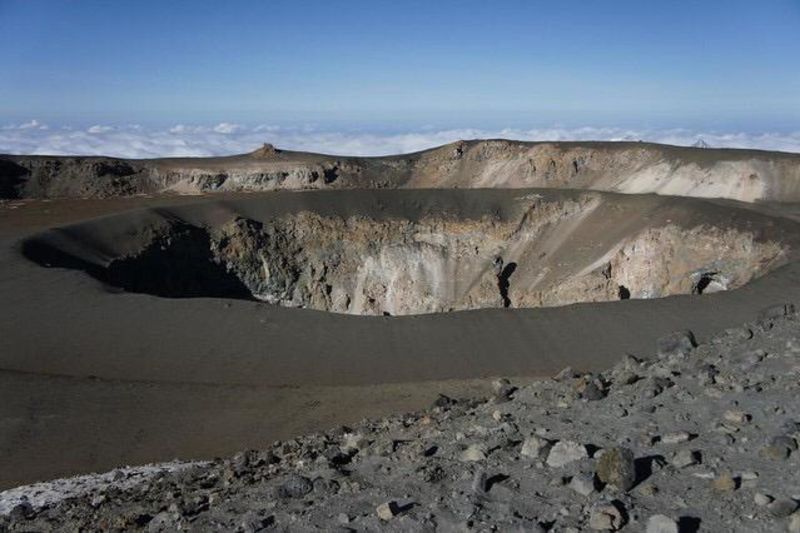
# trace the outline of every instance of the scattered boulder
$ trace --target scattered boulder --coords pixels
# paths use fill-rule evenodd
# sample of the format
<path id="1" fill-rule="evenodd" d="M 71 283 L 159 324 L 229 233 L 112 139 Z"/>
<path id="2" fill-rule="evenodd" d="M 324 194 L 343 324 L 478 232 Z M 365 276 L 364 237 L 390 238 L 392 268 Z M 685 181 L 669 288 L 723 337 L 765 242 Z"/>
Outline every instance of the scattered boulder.
<path id="1" fill-rule="evenodd" d="M 533 435 L 532 436 L 526 437 L 522 445 L 520 455 L 534 459 L 545 459 L 553 446 L 552 442 L 544 438 Z"/>
<path id="2" fill-rule="evenodd" d="M 485 446 L 481 444 L 471 444 L 461 453 L 459 457 L 461 461 L 468 462 L 476 462 L 485 460 L 487 456 L 487 451 Z"/>
<path id="3" fill-rule="evenodd" d="M 800 533 L 800 513 L 795 512 L 790 518 L 787 526 L 787 530 L 791 533 Z"/>
<path id="4" fill-rule="evenodd" d="M 351 452 L 357 452 L 368 446 L 369 442 L 365 436 L 359 433 L 345 433 L 343 437 L 341 447 L 342 451 L 346 453 Z"/>
<path id="5" fill-rule="evenodd" d="M 600 503 L 595 505 L 591 511 L 589 521 L 589 527 L 594 530 L 599 531 L 616 531 L 622 528 L 625 524 L 625 517 L 621 509 L 621 505 L 616 501 L 611 503 Z"/>
<path id="6" fill-rule="evenodd" d="M 583 496 L 588 496 L 595 492 L 595 482 L 593 474 L 583 473 L 579 473 L 570 480 L 569 487 L 570 488 L 577 493 Z"/>
<path id="7" fill-rule="evenodd" d="M 607 395 L 605 388 L 599 380 L 596 379 L 589 382 L 585 385 L 580 393 L 580 397 L 588 401 L 595 401 L 603 399 Z"/>
<path id="8" fill-rule="evenodd" d="M 653 515 L 648 519 L 645 531 L 645 533 L 679 533 L 679 526 L 677 522 L 668 516 L 662 515 Z"/>
<path id="9" fill-rule="evenodd" d="M 733 424 L 742 425 L 747 423 L 752 419 L 751 415 L 739 410 L 727 410 L 723 415 L 724 420 Z"/>
<path id="10" fill-rule="evenodd" d="M 772 438 L 768 441 L 767 445 L 762 448 L 761 453 L 765 458 L 776 460 L 780 460 L 788 458 L 793 451 L 797 449 L 797 442 L 793 438 L 786 436 L 777 436 Z"/>
<path id="11" fill-rule="evenodd" d="M 495 399 L 505 400 L 509 398 L 513 393 L 516 389 L 510 382 L 507 378 L 500 378 L 492 381 L 492 389 Z"/>
<path id="12" fill-rule="evenodd" d="M 795 512 L 798 508 L 798 502 L 791 499 L 777 499 L 766 505 L 766 507 L 770 514 L 777 518 L 784 518 L 789 516 Z"/>
<path id="13" fill-rule="evenodd" d="M 311 480 L 304 476 L 293 474 L 288 477 L 278 488 L 278 495 L 283 498 L 300 498 L 310 493 L 313 489 L 313 484 Z"/>
<path id="14" fill-rule="evenodd" d="M 438 394 L 436 400 L 434 400 L 433 405 L 434 408 L 448 408 L 453 406 L 457 404 L 457 401 L 443 394 Z"/>
<path id="15" fill-rule="evenodd" d="M 765 506 L 771 503 L 775 500 L 772 496 L 757 492 L 754 495 L 754 503 L 759 506 Z"/>
<path id="16" fill-rule="evenodd" d="M 622 447 L 616 447 L 604 451 L 597 464 L 596 471 L 597 476 L 601 481 L 618 489 L 623 491 L 627 491 L 634 486 L 636 479 L 635 459 L 633 453 L 630 449 Z"/>
<path id="17" fill-rule="evenodd" d="M 551 448 L 546 461 L 549 466 L 554 467 L 562 467 L 571 463 L 588 457 L 588 453 L 586 447 L 574 441 L 559 441 Z"/>
<path id="18" fill-rule="evenodd" d="M 379 518 L 383 521 L 389 521 L 399 514 L 401 510 L 400 507 L 396 501 L 389 501 L 379 505 L 376 509 L 376 513 Z"/>
<path id="19" fill-rule="evenodd" d="M 688 432 L 684 431 L 675 432 L 663 435 L 660 439 L 661 442 L 665 444 L 677 444 L 686 442 L 692 439 L 692 435 Z"/>
<path id="20" fill-rule="evenodd" d="M 686 356 L 690 354 L 697 345 L 695 338 L 692 332 L 688 330 L 677 331 L 659 338 L 656 342 L 657 355 L 660 359 L 674 356 Z"/>
<path id="21" fill-rule="evenodd" d="M 471 486 L 473 493 L 480 496 L 485 494 L 488 490 L 488 477 L 486 471 L 482 469 L 478 469 L 474 474 Z"/>
<path id="22" fill-rule="evenodd" d="M 562 382 L 579 377 L 579 374 L 572 368 L 568 366 L 564 368 L 556 374 L 553 378 L 555 381 Z"/>
<path id="23" fill-rule="evenodd" d="M 738 488 L 738 484 L 736 479 L 728 472 L 726 472 L 721 474 L 712 481 L 712 488 L 719 492 L 733 492 Z"/>
<path id="24" fill-rule="evenodd" d="M 700 464 L 701 460 L 699 452 L 688 449 L 683 449 L 676 452 L 673 455 L 670 462 L 675 468 L 684 468 L 695 465 Z"/>

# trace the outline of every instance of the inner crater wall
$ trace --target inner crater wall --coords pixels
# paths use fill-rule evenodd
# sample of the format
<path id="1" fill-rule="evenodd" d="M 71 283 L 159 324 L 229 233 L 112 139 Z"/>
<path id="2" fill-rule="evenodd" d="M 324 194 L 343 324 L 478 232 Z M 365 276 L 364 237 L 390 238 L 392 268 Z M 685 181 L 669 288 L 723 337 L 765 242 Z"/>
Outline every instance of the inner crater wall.
<path id="1" fill-rule="evenodd" d="M 791 245 L 751 224 L 714 223 L 714 217 L 682 214 L 661 205 L 623 205 L 598 193 L 542 196 L 537 194 L 517 196 L 506 210 L 481 209 L 467 214 L 434 208 L 411 216 L 400 216 L 400 207 L 386 217 L 364 212 L 337 213 L 311 209 L 288 210 L 264 216 L 247 215 L 247 210 L 209 222 L 188 221 L 172 214 L 153 224 L 120 223 L 118 239 L 106 234 L 107 243 L 97 243 L 74 229 L 64 232 L 71 240 L 58 246 L 28 243 L 28 256 L 44 265 L 80 268 L 105 283 L 129 291 L 165 297 L 212 297 L 251 298 L 279 305 L 358 315 L 406 315 L 486 308 L 544 307 L 632 298 L 656 298 L 680 294 L 699 294 L 736 288 L 788 261 Z"/>

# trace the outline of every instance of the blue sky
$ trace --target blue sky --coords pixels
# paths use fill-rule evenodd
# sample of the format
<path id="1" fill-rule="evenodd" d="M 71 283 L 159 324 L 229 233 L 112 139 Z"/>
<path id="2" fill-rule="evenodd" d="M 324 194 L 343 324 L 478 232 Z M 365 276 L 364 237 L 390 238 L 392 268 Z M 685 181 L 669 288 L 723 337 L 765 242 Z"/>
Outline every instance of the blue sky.
<path id="1" fill-rule="evenodd" d="M 699 131 L 797 131 L 800 127 L 800 0 L 726 1 L 457 1 L 192 1 L 0 0 L 0 124 L 22 124 L 34 119 L 41 123 L 66 125 L 129 124 L 155 125 L 240 123 L 249 124 L 314 125 L 359 132 L 423 127 L 488 129 L 549 127 L 688 128 Z"/>

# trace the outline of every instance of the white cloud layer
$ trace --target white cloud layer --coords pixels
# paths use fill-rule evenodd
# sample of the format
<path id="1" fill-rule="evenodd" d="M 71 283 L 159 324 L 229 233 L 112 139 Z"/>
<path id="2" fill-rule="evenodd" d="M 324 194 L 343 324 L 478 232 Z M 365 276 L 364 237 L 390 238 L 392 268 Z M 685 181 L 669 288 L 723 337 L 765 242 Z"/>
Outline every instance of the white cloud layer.
<path id="1" fill-rule="evenodd" d="M 800 131 L 787 133 L 767 132 L 709 132 L 684 129 L 641 130 L 609 127 L 506 129 L 439 129 L 428 127 L 411 131 L 377 133 L 329 130 L 310 127 L 286 127 L 266 124 L 253 126 L 225 122 L 210 126 L 179 124 L 164 128 L 148 128 L 138 125 L 108 125 L 98 124 L 83 129 L 66 126 L 52 127 L 35 120 L 23 123 L 0 126 L 0 153 L 66 155 L 103 155 L 132 158 L 228 155 L 253 151 L 266 141 L 284 149 L 300 150 L 342 155 L 382 155 L 413 152 L 462 139 L 499 138 L 536 141 L 583 140 L 639 140 L 689 146 L 701 140 L 711 147 L 750 148 L 800 153 Z"/>

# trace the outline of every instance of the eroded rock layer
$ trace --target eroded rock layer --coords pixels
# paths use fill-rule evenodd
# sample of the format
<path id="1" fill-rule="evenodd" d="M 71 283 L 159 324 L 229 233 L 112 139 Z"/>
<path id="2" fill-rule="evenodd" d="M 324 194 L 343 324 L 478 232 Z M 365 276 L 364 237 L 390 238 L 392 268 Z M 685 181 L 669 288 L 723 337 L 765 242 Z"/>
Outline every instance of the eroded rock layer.
<path id="1" fill-rule="evenodd" d="M 128 160 L 100 157 L 0 156 L 0 198 L 53 197 L 102 197 L 165 193 L 193 194 L 228 191 L 261 191 L 281 189 L 378 188 L 474 188 L 497 187 L 520 188 L 536 187 L 586 189 L 627 193 L 650 193 L 698 197 L 727 198 L 750 202 L 761 200 L 800 201 L 800 155 L 750 150 L 687 148 L 635 142 L 547 142 L 533 143 L 503 140 L 458 141 L 418 153 L 381 157 L 340 157 L 280 150 L 268 145 L 249 154 L 228 157 Z"/>

